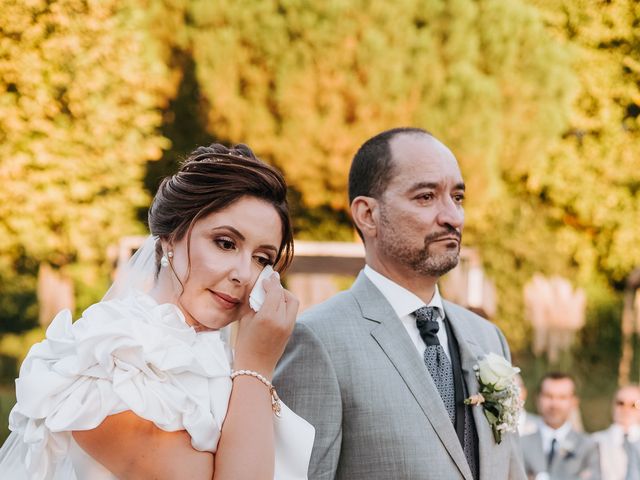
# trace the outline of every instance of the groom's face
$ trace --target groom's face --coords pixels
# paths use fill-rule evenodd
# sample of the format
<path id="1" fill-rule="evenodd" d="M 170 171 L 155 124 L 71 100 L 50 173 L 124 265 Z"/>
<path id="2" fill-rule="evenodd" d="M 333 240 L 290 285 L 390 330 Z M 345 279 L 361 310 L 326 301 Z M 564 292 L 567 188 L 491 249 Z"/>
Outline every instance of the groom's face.
<path id="1" fill-rule="evenodd" d="M 422 134 L 409 133 L 396 136 L 390 142 L 394 174 L 379 201 L 378 252 L 401 268 L 407 269 L 415 274 L 438 277 L 455 267 L 458 263 L 464 216 L 463 204 L 464 194 L 464 184 L 456 159 L 448 148 L 433 137 Z"/>

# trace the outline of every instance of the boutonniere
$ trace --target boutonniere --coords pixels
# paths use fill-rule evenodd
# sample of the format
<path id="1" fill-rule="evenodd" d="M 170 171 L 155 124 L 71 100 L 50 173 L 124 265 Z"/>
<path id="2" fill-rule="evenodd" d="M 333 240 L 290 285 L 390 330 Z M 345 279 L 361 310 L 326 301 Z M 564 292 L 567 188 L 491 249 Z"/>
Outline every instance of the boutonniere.
<path id="1" fill-rule="evenodd" d="M 565 439 L 560 445 L 559 452 L 560 456 L 563 458 L 569 458 L 573 456 L 574 455 L 574 451 L 576 446 L 573 441 Z"/>
<path id="2" fill-rule="evenodd" d="M 465 404 L 472 405 L 482 405 L 484 413 L 491 427 L 495 441 L 500 444 L 503 432 L 517 432 L 518 418 L 521 407 L 521 402 L 519 396 L 519 389 L 514 378 L 520 369 L 511 365 L 508 361 L 501 356 L 490 352 L 473 367 L 480 386 L 479 393 L 471 396 L 465 400 Z"/>

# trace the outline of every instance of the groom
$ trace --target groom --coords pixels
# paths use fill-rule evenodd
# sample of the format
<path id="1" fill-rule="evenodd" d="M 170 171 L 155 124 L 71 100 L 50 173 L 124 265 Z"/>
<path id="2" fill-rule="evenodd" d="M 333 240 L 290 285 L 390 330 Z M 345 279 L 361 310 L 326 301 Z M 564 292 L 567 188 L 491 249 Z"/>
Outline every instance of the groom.
<path id="1" fill-rule="evenodd" d="M 305 312 L 298 323 L 276 373 L 274 384 L 286 404 L 316 427 L 316 439 L 309 469 L 309 480 L 350 479 L 431 479 L 500 480 L 525 478 L 515 433 L 504 434 L 500 445 L 495 442 L 481 406 L 465 407 L 464 399 L 479 389 L 472 368 L 482 356 L 492 351 L 509 359 L 509 350 L 503 335 L 495 326 L 472 313 L 441 298 L 435 282 L 458 263 L 463 219 L 464 184 L 455 158 L 449 149 L 426 131 L 414 128 L 401 128 L 383 132 L 364 143 L 353 160 L 349 178 L 349 193 L 353 220 L 366 248 L 366 266 L 350 289 Z"/>

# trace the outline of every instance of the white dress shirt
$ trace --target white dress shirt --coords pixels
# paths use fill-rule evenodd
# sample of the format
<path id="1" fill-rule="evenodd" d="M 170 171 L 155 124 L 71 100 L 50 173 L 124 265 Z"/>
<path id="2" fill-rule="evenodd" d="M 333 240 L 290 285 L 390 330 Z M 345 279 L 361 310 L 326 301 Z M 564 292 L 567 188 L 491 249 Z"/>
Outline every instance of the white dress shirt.
<path id="1" fill-rule="evenodd" d="M 442 300 L 436 284 L 434 294 L 430 301 L 427 305 L 415 294 L 379 273 L 366 264 L 363 271 L 367 277 L 378 289 L 389 303 L 403 324 L 415 346 L 420 358 L 423 359 L 426 346 L 420 335 L 413 312 L 422 307 L 427 306 L 436 307 L 438 313 L 437 317 L 437 321 L 440 327 L 437 333 L 438 339 L 446 355 L 450 359 L 447 333 L 443 321 L 445 315 Z"/>
<path id="2" fill-rule="evenodd" d="M 543 450 L 546 456 L 548 455 L 551 449 L 552 440 L 555 438 L 556 442 L 556 447 L 555 452 L 557 453 L 559 449 L 562 445 L 566 437 L 572 429 L 572 424 L 568 421 L 556 430 L 552 428 L 542 421 L 541 421 L 539 426 L 542 442 Z"/>

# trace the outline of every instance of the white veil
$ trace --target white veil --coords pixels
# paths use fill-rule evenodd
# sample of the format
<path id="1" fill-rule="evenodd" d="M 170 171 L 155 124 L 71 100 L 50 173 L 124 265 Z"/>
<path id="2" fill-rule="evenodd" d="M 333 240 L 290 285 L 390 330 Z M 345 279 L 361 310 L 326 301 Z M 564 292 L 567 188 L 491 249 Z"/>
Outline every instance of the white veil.
<path id="1" fill-rule="evenodd" d="M 159 237 L 149 234 L 140 247 L 128 261 L 125 266 L 118 269 L 115 280 L 102 299 L 104 301 L 127 297 L 138 292 L 148 293 L 153 286 L 157 270 L 156 257 L 156 243 Z"/>

